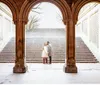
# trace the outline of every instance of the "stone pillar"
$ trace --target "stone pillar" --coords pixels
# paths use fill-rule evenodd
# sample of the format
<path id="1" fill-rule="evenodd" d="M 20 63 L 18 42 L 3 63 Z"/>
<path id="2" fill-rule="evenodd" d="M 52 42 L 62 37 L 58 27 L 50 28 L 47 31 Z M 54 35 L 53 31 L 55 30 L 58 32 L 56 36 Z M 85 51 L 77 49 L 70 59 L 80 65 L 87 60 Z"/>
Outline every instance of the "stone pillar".
<path id="1" fill-rule="evenodd" d="M 77 73 L 76 61 L 75 58 L 75 25 L 72 19 L 70 19 L 67 21 L 66 28 L 66 57 L 65 62 L 64 71 L 67 73 Z"/>
<path id="2" fill-rule="evenodd" d="M 16 52 L 15 65 L 13 69 L 13 72 L 16 73 L 25 73 L 26 72 L 25 59 L 25 21 L 21 20 L 23 19 L 19 19 L 15 22 L 16 28 Z"/>

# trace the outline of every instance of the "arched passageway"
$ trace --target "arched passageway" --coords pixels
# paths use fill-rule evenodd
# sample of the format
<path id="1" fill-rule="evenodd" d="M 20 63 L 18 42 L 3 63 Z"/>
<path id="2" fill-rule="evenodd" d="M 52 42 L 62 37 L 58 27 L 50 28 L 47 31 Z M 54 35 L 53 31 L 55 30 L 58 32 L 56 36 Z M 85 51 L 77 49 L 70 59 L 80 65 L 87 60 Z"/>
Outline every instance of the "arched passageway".
<path id="1" fill-rule="evenodd" d="M 14 38 L 15 40 L 15 27 L 13 23 L 11 10 L 9 8 L 7 5 L 1 2 L 0 3 L 0 58 L 1 62 L 5 63 L 5 60 L 6 58 L 8 63 L 10 60 L 15 60 L 15 45 L 14 40 L 15 42 Z M 10 46 L 5 46 L 9 44 L 7 43 L 11 40 L 13 40 L 13 42 L 8 45 Z M 12 46 L 12 49 L 8 48 Z"/>
<path id="2" fill-rule="evenodd" d="M 84 62 L 92 63 L 96 63 L 100 60 L 98 55 L 99 53 L 98 54 L 99 46 L 99 35 L 100 37 L 99 32 L 99 16 L 100 18 L 99 13 L 99 5 L 100 7 L 99 3 L 91 2 L 93 3 L 89 3 L 83 6 L 80 11 L 78 17 L 78 21 L 76 25 L 76 29 L 75 27 L 76 32 L 75 35 L 76 33 L 76 61 L 78 57 L 79 59 L 80 60 L 84 59 Z M 81 43 L 79 42 L 80 40 L 81 42 Z M 78 47 L 79 49 L 79 50 L 77 49 Z M 77 57 L 79 55 L 81 56 Z M 83 44 L 82 42 L 83 40 Z"/>
<path id="3" fill-rule="evenodd" d="M 66 31 L 66 53 L 65 60 L 64 71 L 70 73 L 76 73 L 77 71 L 76 63 L 75 58 L 75 48 L 73 47 L 75 43 L 73 36 L 75 37 L 74 34 L 75 34 L 73 28 L 75 28 L 74 25 L 72 18 L 71 11 L 69 5 L 65 2 L 67 1 L 61 0 L 56 1 L 54 0 L 39 0 L 35 1 L 28 1 L 24 2 L 24 3 L 21 9 L 19 17 L 20 17 L 20 19 L 17 23 L 16 34 L 17 34 L 16 41 L 17 39 L 16 43 L 17 41 L 16 46 L 17 46 L 16 53 L 17 53 L 16 56 L 16 60 L 14 70 L 15 73 L 22 73 L 26 72 L 27 66 L 25 66 L 25 26 L 28 21 L 28 17 L 29 13 L 33 6 L 41 2 L 49 2 L 54 4 L 59 8 L 62 13 L 63 17 L 63 21 L 66 27 L 65 29 Z"/>
<path id="4" fill-rule="evenodd" d="M 63 22 L 62 21 L 62 15 L 58 7 L 57 8 L 54 4 L 46 2 L 41 2 L 43 3 L 40 3 L 34 6 L 30 12 L 29 16 L 28 17 L 29 20 L 26 26 L 25 31 L 26 29 L 25 38 L 25 47 L 26 47 L 25 49 L 26 63 L 42 63 L 41 53 L 42 51 L 44 42 L 45 42 L 49 41 L 52 45 L 52 63 L 65 63 L 65 46 L 66 48 L 65 43 L 65 26 Z M 49 62 L 49 57 L 48 59 L 48 64 Z"/>
<path id="5" fill-rule="evenodd" d="M 77 22 L 78 18 L 78 14 L 80 10 L 82 7 L 83 6 L 87 3 L 95 1 L 93 2 L 100 2 L 100 0 L 76 0 L 78 1 L 74 0 L 75 1 L 67 0 L 66 1 L 64 0 L 35 0 L 36 1 L 32 0 L 28 0 L 22 1 L 17 3 L 16 1 L 12 0 L 0 0 L 2 2 L 6 4 L 11 10 L 13 15 L 13 19 L 16 26 L 16 55 L 15 66 L 13 71 L 16 73 L 22 73 L 26 72 L 25 59 L 25 25 L 26 25 L 28 21 L 28 17 L 29 13 L 33 6 L 41 2 L 49 2 L 54 4 L 59 8 L 62 13 L 63 17 L 63 21 L 66 27 L 66 52 L 65 67 L 64 65 L 65 72 L 71 72 L 69 73 L 77 72 L 77 70 L 75 58 L 75 25 Z"/>

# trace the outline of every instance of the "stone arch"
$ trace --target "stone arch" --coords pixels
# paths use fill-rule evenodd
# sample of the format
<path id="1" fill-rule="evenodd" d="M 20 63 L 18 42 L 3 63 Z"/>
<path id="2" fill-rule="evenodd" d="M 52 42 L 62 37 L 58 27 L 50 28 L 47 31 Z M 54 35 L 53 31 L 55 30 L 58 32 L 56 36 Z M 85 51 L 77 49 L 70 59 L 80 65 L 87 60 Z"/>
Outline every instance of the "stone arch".
<path id="1" fill-rule="evenodd" d="M 23 20 L 27 22 L 28 21 L 28 17 L 29 13 L 33 6 L 34 6 L 39 3 L 44 2 L 49 2 L 55 5 L 59 8 L 61 12 L 63 17 L 63 21 L 66 26 L 66 23 L 69 17 L 70 18 L 71 18 L 71 14 L 70 16 L 71 12 L 70 7 L 69 6 L 65 0 L 35 0 L 37 1 L 31 0 L 27 0 L 29 1 L 25 1 L 21 9 L 20 16 Z"/>
<path id="2" fill-rule="evenodd" d="M 12 13 L 13 21 L 15 22 L 17 19 L 17 15 L 18 13 L 16 4 L 11 0 L 10 1 L 8 0 L 0 0 L 0 2 L 1 2 L 8 6 Z"/>
<path id="3" fill-rule="evenodd" d="M 74 20 L 75 24 L 76 24 L 78 20 L 78 15 L 81 9 L 84 5 L 88 3 L 95 2 L 100 3 L 100 0 L 78 0 L 75 4 L 73 8 L 73 11 L 72 11 L 74 15 L 73 14 L 74 18 L 75 22 Z"/>
<path id="4" fill-rule="evenodd" d="M 66 27 L 66 50 L 67 48 L 66 53 L 65 60 L 64 71 L 70 73 L 77 73 L 77 69 L 75 59 L 75 47 L 74 49 L 75 43 L 74 34 L 75 34 L 74 30 L 73 30 L 75 26 L 73 22 L 72 10 L 70 6 L 69 5 L 66 0 L 25 0 L 21 7 L 20 12 L 18 16 L 18 18 L 16 26 L 16 36 L 17 34 L 16 41 L 17 41 L 16 44 L 16 58 L 15 67 L 13 68 L 13 72 L 16 73 L 25 73 L 27 69 L 27 67 L 25 63 L 25 24 L 27 24 L 28 20 L 28 16 L 30 11 L 32 8 L 32 7 L 41 2 L 49 2 L 57 6 L 60 10 L 63 16 L 63 21 Z M 20 49 L 18 48 L 21 47 Z M 19 42 L 20 41 L 22 42 Z"/>

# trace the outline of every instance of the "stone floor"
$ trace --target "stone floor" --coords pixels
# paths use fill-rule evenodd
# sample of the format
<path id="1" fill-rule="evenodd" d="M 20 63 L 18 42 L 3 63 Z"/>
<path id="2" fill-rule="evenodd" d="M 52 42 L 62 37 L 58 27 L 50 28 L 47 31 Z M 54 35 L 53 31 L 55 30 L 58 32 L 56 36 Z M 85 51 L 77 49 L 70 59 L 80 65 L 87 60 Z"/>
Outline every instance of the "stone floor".
<path id="1" fill-rule="evenodd" d="M 0 62 L 5 62 L 6 60 L 6 63 L 1 63 L 0 64 L 0 84 L 100 84 L 100 63 L 93 63 L 93 60 L 92 63 L 83 63 L 77 63 L 78 73 L 65 73 L 63 70 L 64 63 L 63 62 L 61 63 L 45 64 L 45 65 L 41 63 L 27 63 L 28 67 L 28 71 L 25 73 L 21 74 L 17 74 L 13 73 L 13 71 L 14 63 L 11 63 L 12 62 L 14 62 L 15 54 L 14 55 L 15 50 L 14 43 L 15 43 L 13 38 L 6 46 L 2 51 L 0 54 Z M 34 59 L 35 54 L 38 54 L 37 51 L 37 49 L 41 48 L 38 46 L 42 46 L 45 41 L 50 40 L 51 40 L 50 43 L 51 41 L 53 46 L 54 44 L 54 48 L 55 47 L 59 46 L 57 47 L 63 48 L 59 50 L 61 51 L 60 52 L 63 53 L 65 49 L 62 49 L 65 47 L 65 41 L 64 37 L 65 35 L 64 31 L 60 30 L 51 30 L 45 31 L 47 30 L 38 31 L 34 30 L 36 31 L 33 33 L 32 32 L 27 34 L 26 32 L 26 58 L 31 60 L 31 59 L 35 60 Z M 82 40 L 80 38 L 76 38 L 76 58 L 77 62 L 81 61 L 82 62 L 85 60 L 85 62 L 86 62 L 86 59 L 89 62 L 89 59 L 92 59 L 97 62 L 97 61 L 93 55 L 87 48 L 84 44 L 83 42 L 79 42 Z M 34 56 L 30 58 L 29 57 L 29 56 Z M 52 41 L 53 39 L 55 41 Z M 83 49 L 84 47 L 85 49 L 85 50 Z M 9 63 L 7 63 L 7 62 L 11 62 Z M 64 60 L 64 55 L 63 58 Z M 31 53 L 32 51 L 32 55 Z M 59 55 L 59 51 L 58 54 Z M 40 59 L 40 56 L 39 57 Z"/>
<path id="2" fill-rule="evenodd" d="M 49 40 L 51 42 L 53 50 L 53 54 L 52 61 L 54 63 L 64 63 L 65 61 L 65 46 L 66 48 L 65 44 L 66 40 L 65 42 L 65 31 L 62 29 L 46 29 L 48 30 L 44 29 L 40 30 L 41 29 L 37 30 L 39 29 L 35 30 L 33 31 L 35 32 L 26 32 L 26 61 L 29 63 L 42 63 L 41 53 L 42 51 L 43 43 Z M 98 63 L 97 59 L 94 56 L 87 47 L 81 39 L 80 37 L 76 37 L 76 62 L 81 63 Z M 14 42 L 15 44 L 15 40 L 16 39 L 12 38 L 0 53 L 0 62 L 3 63 L 10 63 L 14 62 L 15 58 L 15 47 Z"/>
<path id="3" fill-rule="evenodd" d="M 0 63 L 0 84 L 100 84 L 100 63 L 77 63 L 78 71 L 78 73 L 64 73 L 63 69 L 64 63 L 56 63 L 49 65 L 51 64 L 43 65 L 45 64 L 33 63 L 35 64 L 30 63 L 26 64 L 28 65 L 28 71 L 26 73 L 22 74 L 16 74 L 12 72 L 14 70 L 12 70 L 14 66 L 14 64 L 12 63 Z"/>

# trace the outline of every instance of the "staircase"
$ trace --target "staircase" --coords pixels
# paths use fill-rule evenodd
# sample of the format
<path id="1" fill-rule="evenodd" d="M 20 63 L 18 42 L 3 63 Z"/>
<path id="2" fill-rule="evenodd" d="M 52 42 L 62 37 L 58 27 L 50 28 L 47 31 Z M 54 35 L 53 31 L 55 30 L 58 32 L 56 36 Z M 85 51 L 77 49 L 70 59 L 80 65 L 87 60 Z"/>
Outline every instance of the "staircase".
<path id="1" fill-rule="evenodd" d="M 52 45 L 53 53 L 52 62 L 55 63 L 64 63 L 65 61 L 65 46 L 66 48 L 65 43 L 65 34 L 64 30 L 58 29 L 60 30 L 53 30 L 49 29 L 51 30 L 36 30 L 32 33 L 27 33 L 26 40 L 26 62 L 29 63 L 42 63 L 41 53 L 42 51 L 44 41 L 45 42 L 49 40 L 50 41 Z M 97 59 L 94 56 L 87 47 L 81 39 L 82 38 L 78 37 L 76 39 L 76 62 L 79 63 L 98 63 Z M 13 63 L 15 60 L 15 48 L 14 44 L 15 42 L 14 38 L 12 38 L 5 47 L 0 54 L 0 63 Z"/>

